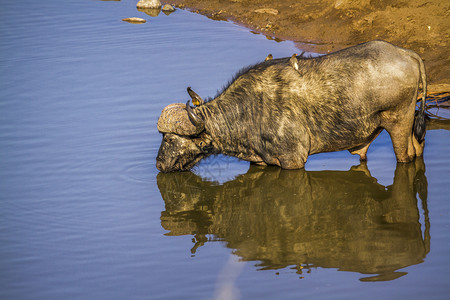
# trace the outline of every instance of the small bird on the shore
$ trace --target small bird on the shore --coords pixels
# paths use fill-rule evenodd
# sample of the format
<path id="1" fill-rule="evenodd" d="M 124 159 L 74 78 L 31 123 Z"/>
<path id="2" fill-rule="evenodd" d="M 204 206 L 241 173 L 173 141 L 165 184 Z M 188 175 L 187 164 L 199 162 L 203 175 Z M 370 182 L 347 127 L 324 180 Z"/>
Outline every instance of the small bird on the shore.
<path id="1" fill-rule="evenodd" d="M 297 55 L 295 52 L 291 57 L 289 61 L 290 65 L 296 70 L 298 71 L 299 69 Z"/>
<path id="2" fill-rule="evenodd" d="M 265 61 L 272 60 L 273 58 L 272 54 L 268 54 L 268 55 L 265 59 Z"/>
<path id="3" fill-rule="evenodd" d="M 192 99 L 192 103 L 196 106 L 199 106 L 204 104 L 204 100 L 197 94 L 190 88 L 192 87 L 188 87 L 187 90 L 188 93 Z"/>

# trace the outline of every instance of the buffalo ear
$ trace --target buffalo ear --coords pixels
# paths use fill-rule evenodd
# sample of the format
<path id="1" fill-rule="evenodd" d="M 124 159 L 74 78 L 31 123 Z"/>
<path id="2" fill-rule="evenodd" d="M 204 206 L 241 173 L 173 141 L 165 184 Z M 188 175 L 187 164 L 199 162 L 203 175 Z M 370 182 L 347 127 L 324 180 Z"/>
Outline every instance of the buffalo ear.
<path id="1" fill-rule="evenodd" d="M 187 91 L 190 96 L 192 100 L 192 102 L 195 106 L 199 106 L 204 104 L 204 100 L 197 94 L 190 88 L 192 87 L 188 87 L 187 90 Z"/>

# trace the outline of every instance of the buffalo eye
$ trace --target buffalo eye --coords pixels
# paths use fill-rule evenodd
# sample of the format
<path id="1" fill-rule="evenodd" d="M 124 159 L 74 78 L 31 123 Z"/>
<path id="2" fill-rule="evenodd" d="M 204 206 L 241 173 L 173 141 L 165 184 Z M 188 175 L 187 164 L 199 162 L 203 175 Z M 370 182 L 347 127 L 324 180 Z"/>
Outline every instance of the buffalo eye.
<path id="1" fill-rule="evenodd" d="M 204 141 L 200 141 L 198 144 L 199 148 L 204 152 L 209 152 L 211 149 L 211 145 L 210 145 Z"/>

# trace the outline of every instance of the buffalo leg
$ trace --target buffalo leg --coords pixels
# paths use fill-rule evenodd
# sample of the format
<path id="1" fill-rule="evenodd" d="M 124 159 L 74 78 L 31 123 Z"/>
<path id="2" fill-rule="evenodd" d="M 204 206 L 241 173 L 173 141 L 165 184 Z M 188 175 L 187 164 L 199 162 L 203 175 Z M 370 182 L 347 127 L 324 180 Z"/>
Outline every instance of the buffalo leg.
<path id="1" fill-rule="evenodd" d="M 413 158 L 414 157 L 409 155 L 409 149 L 411 149 L 410 140 L 408 136 L 401 132 L 399 132 L 395 130 L 390 130 L 392 131 L 388 131 L 391 137 L 395 154 L 398 162 L 410 162 Z"/>
<path id="2" fill-rule="evenodd" d="M 415 100 L 404 110 L 400 110 L 396 111 L 392 114 L 385 114 L 385 128 L 388 132 L 390 134 L 393 145 L 394 151 L 398 162 L 408 162 L 413 160 L 416 154 L 415 149 L 413 142 L 413 136 L 412 131 L 414 119 L 415 104 Z"/>
<path id="3" fill-rule="evenodd" d="M 299 169 L 304 168 L 308 156 L 306 152 L 300 151 L 300 152 L 284 155 L 279 156 L 278 159 L 280 164 L 283 169 Z"/>
<path id="4" fill-rule="evenodd" d="M 394 147 L 394 152 L 398 162 L 408 162 L 413 160 L 416 155 L 413 143 L 412 132 L 412 128 L 414 117 L 414 109 L 411 113 L 405 115 L 410 117 L 408 118 L 406 117 L 402 120 L 397 121 L 399 122 L 394 122 L 392 126 L 386 127 L 386 130 L 389 134 L 391 136 L 392 144 Z"/>
<path id="5" fill-rule="evenodd" d="M 289 159 L 281 158 L 279 159 L 281 167 L 284 169 L 299 169 L 304 168 L 305 163 L 306 162 L 301 160 Z"/>
<path id="6" fill-rule="evenodd" d="M 380 128 L 375 132 L 373 136 L 368 143 L 354 148 L 349 149 L 349 152 L 353 155 L 357 154 L 360 156 L 360 160 L 362 161 L 366 161 L 367 159 L 367 152 L 370 145 L 373 141 L 380 133 L 383 130 Z"/>
<path id="7" fill-rule="evenodd" d="M 423 154 L 424 147 L 425 141 L 422 141 L 422 143 L 419 143 L 416 138 L 413 132 L 411 135 L 412 136 L 412 140 L 415 151 L 415 153 L 417 157 L 421 157 Z"/>

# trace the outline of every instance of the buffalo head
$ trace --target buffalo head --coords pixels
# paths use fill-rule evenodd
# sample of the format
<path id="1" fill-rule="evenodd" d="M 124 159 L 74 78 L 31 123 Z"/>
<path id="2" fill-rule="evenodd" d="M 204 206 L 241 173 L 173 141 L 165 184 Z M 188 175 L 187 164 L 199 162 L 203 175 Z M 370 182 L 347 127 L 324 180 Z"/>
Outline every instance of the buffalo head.
<path id="1" fill-rule="evenodd" d="M 156 167 L 163 172 L 180 171 L 189 170 L 199 161 L 211 153 L 212 149 L 212 142 L 209 136 L 205 131 L 204 121 L 198 116 L 190 106 L 189 101 L 185 104 L 179 103 L 169 105 L 163 109 L 158 121 L 157 128 L 163 135 L 163 139 L 158 152 Z M 195 104 L 200 105 L 204 103 L 202 99 L 189 88 L 187 89 Z"/>

